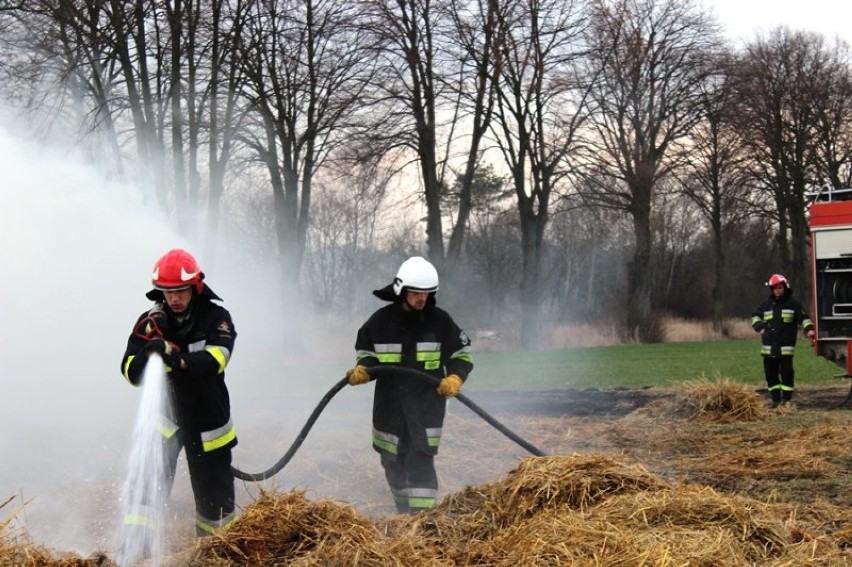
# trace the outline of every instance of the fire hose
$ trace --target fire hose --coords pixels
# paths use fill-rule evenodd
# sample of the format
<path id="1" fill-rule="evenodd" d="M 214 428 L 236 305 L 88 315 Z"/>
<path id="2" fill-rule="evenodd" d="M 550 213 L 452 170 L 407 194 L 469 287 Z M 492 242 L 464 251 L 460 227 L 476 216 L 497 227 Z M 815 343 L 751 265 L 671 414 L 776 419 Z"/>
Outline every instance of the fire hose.
<path id="1" fill-rule="evenodd" d="M 323 397 L 313 411 L 288 450 L 273 466 L 260 473 L 246 473 L 232 466 L 231 470 L 234 477 L 245 481 L 258 482 L 271 478 L 283 469 L 289 462 L 301 446 L 317 419 L 334 396 L 349 383 L 344 377 L 332 387 Z M 507 428 L 464 395 L 460 393 L 454 397 L 507 437 L 535 456 L 545 456 L 546 454 Z M 439 379 L 429 374 L 413 369 L 395 366 L 384 365 L 376 367 L 371 367 L 368 371 L 372 378 L 376 378 L 384 374 L 402 374 L 429 381 L 437 386 Z"/>

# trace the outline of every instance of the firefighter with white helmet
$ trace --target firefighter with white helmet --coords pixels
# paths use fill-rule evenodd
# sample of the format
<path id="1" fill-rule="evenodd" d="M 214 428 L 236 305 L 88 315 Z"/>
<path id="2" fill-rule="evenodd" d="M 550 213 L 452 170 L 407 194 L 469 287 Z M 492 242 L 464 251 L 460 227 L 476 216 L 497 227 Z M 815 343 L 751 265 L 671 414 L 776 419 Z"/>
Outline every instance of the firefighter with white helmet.
<path id="1" fill-rule="evenodd" d="M 440 379 L 437 387 L 426 380 L 404 373 L 381 374 L 376 380 L 373 407 L 373 447 L 379 454 L 398 512 L 415 514 L 436 504 L 438 484 L 434 458 L 438 451 L 446 408 L 446 399 L 457 395 L 473 367 L 469 338 L 446 311 L 436 306 L 435 295 L 439 287 L 438 272 L 426 258 L 415 256 L 402 263 L 392 283 L 372 293 L 391 304 L 377 310 L 358 331 L 356 341 L 356 366 L 346 373 L 351 386 L 371 381 L 370 368 L 386 365 L 415 369 Z"/>
<path id="2" fill-rule="evenodd" d="M 789 281 L 781 274 L 772 274 L 766 284 L 770 289 L 769 297 L 752 313 L 752 328 L 762 336 L 761 354 L 763 359 L 765 377 L 770 394 L 773 408 L 791 401 L 795 389 L 793 359 L 797 338 L 797 333 L 799 325 L 810 340 L 814 337 L 814 324 L 803 307 L 793 296 Z"/>
<path id="3" fill-rule="evenodd" d="M 235 518 L 234 483 L 231 468 L 231 449 L 238 443 L 230 415 L 229 393 L 225 383 L 225 371 L 233 351 L 236 335 L 230 312 L 213 301 L 222 301 L 204 282 L 204 275 L 194 257 L 184 249 L 172 249 L 157 260 L 152 270 L 152 289 L 145 296 L 154 302 L 153 307 L 140 315 L 128 341 L 121 365 L 122 374 L 134 386 L 140 386 L 148 357 L 155 352 L 162 357 L 167 373 L 170 407 L 161 428 L 166 458 L 167 492 L 171 490 L 180 449 L 185 450 L 196 506 L 196 530 L 199 536 L 214 533 L 227 527 Z M 130 514 L 124 519 L 128 529 L 149 527 L 145 519 L 138 514 Z"/>

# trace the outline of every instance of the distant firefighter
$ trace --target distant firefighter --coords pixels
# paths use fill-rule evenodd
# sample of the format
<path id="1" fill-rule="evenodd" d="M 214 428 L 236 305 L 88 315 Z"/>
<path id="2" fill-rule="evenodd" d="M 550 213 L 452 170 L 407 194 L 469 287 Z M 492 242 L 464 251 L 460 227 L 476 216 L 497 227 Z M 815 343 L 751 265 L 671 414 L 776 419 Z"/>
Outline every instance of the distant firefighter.
<path id="1" fill-rule="evenodd" d="M 153 288 L 145 296 L 154 302 L 153 307 L 140 315 L 130 336 L 121 364 L 121 372 L 132 385 L 139 386 L 150 353 L 159 353 L 166 368 L 171 415 L 166 415 L 160 428 L 166 457 L 167 492 L 172 489 L 177 461 L 181 448 L 185 451 L 196 508 L 196 530 L 199 535 L 208 535 L 226 528 L 235 518 L 234 481 L 231 470 L 231 450 L 238 443 L 231 418 L 229 395 L 225 382 L 225 370 L 230 360 L 237 335 L 229 311 L 212 301 L 222 301 L 203 281 L 204 275 L 194 257 L 183 249 L 173 249 L 158 259 L 153 268 L 152 280 Z M 136 515 L 124 518 L 127 525 L 147 526 L 145 519 Z"/>
<path id="2" fill-rule="evenodd" d="M 793 360 L 797 337 L 797 331 L 800 324 L 808 339 L 813 339 L 815 335 L 813 322 L 800 303 L 793 297 L 791 287 L 786 277 L 780 274 L 773 274 L 766 284 L 770 289 L 769 297 L 752 313 L 752 325 L 755 331 L 761 334 L 762 340 L 761 352 L 766 380 L 771 397 L 771 406 L 775 408 L 790 401 L 795 390 Z"/>
<path id="3" fill-rule="evenodd" d="M 373 406 L 373 447 L 379 454 L 398 513 L 415 513 L 434 506 L 437 498 L 438 482 L 434 461 L 439 446 L 446 409 L 446 399 L 457 395 L 473 367 L 469 338 L 446 311 L 436 306 L 435 296 L 439 286 L 437 269 L 428 261 L 420 256 L 403 261 L 392 284 L 373 292 L 376 297 L 392 303 L 375 312 L 358 331 L 356 341 L 356 366 L 346 373 L 351 385 L 365 384 L 371 380 L 370 369 L 383 365 L 410 368 L 429 374 L 440 380 L 437 387 L 426 380 L 400 372 L 382 374 L 376 378 Z"/>

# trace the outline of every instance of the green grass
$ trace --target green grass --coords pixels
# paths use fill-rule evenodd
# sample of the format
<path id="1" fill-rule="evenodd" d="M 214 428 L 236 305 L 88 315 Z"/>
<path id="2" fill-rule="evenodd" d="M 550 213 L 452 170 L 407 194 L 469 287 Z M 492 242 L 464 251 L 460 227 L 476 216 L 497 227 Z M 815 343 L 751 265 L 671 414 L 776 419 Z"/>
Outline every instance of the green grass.
<path id="1" fill-rule="evenodd" d="M 540 390 L 570 388 L 639 388 L 651 386 L 665 386 L 702 377 L 709 379 L 721 376 L 736 382 L 758 385 L 765 384 L 758 339 L 655 344 L 649 345 L 640 344 L 524 352 L 477 352 L 474 345 L 474 370 L 463 391 L 504 390 Z M 342 378 L 351 361 L 345 360 L 335 363 L 304 363 L 242 374 L 240 378 L 229 377 L 235 394 L 248 396 L 255 395 L 276 399 L 296 393 L 319 395 Z M 818 384 L 841 384 L 834 376 L 842 371 L 839 367 L 813 354 L 806 341 L 800 341 L 794 361 L 797 385 Z"/>
<path id="2" fill-rule="evenodd" d="M 763 371 L 759 339 L 749 340 L 732 340 L 644 345 L 640 344 L 530 352 L 503 352 L 475 353 L 475 369 L 466 385 L 465 390 L 500 390 L 513 389 L 534 390 L 568 388 L 639 388 L 649 386 L 664 386 L 701 377 L 710 379 L 721 376 L 736 382 L 764 384 Z M 814 355 L 807 342 L 800 341 L 794 361 L 797 384 L 839 384 L 834 375 L 841 373 L 840 367 Z"/>

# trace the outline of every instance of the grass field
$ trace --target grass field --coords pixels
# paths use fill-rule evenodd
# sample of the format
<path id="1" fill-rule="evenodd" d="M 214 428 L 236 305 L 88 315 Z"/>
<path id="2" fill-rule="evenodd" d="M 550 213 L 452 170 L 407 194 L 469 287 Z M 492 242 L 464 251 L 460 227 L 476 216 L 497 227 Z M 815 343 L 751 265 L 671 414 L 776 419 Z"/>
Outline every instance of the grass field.
<path id="1" fill-rule="evenodd" d="M 719 375 L 736 382 L 760 384 L 764 382 L 759 339 L 670 343 L 645 345 L 638 344 L 525 352 L 493 352 L 475 353 L 475 369 L 465 389 L 534 390 L 561 388 L 638 388 L 650 386 L 662 386 L 703 377 L 711 379 Z M 797 384 L 830 384 L 839 382 L 834 376 L 842 371 L 838 366 L 814 355 L 806 341 L 800 341 L 794 361 Z"/>
<path id="2" fill-rule="evenodd" d="M 491 390 L 542 390 L 568 388 L 638 388 L 670 385 L 674 383 L 704 378 L 724 377 L 735 382 L 762 385 L 764 381 L 759 339 L 748 339 L 675 342 L 655 344 L 634 344 L 528 351 L 477 351 L 474 344 L 474 369 L 464 391 Z M 272 369 L 257 376 L 247 388 L 255 394 L 274 397 L 296 392 L 302 393 L 323 391 L 342 378 L 350 362 L 343 360 L 337 363 L 301 364 Z M 840 367 L 814 355 L 806 341 L 799 341 L 794 361 L 797 385 L 828 385 L 841 383 L 834 376 L 842 372 Z M 247 377 L 232 380 L 232 388 L 240 388 Z M 281 379 L 282 375 L 299 379 Z"/>

